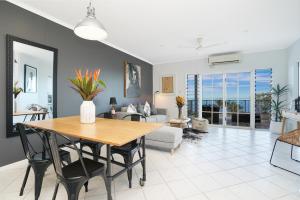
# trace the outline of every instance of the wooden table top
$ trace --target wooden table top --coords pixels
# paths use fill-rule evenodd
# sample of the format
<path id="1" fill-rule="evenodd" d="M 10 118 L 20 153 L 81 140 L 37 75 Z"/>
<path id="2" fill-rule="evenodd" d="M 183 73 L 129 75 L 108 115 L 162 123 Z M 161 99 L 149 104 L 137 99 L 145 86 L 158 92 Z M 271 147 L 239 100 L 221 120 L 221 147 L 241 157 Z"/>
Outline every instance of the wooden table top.
<path id="1" fill-rule="evenodd" d="M 41 111 L 32 111 L 28 110 L 29 111 L 14 112 L 13 115 L 14 116 L 31 115 L 38 114 L 46 114 L 49 112 Z"/>
<path id="2" fill-rule="evenodd" d="M 35 121 L 23 123 L 29 126 L 55 132 L 56 133 L 72 137 L 79 138 L 101 143 L 108 144 L 116 146 L 121 146 L 127 143 L 143 136 L 163 126 L 163 124 L 158 123 L 154 123 L 136 122 L 124 120 L 107 119 L 101 118 L 96 118 L 96 122 L 93 124 L 80 124 L 80 116 L 72 116 L 68 117 L 64 117 L 40 121 Z"/>

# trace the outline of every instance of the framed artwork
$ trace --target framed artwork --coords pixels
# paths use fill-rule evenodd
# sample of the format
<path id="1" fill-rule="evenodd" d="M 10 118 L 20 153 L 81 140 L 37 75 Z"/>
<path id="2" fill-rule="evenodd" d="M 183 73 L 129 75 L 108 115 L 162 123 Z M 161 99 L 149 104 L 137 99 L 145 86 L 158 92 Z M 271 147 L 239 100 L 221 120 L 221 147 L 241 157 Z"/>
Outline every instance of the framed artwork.
<path id="1" fill-rule="evenodd" d="M 30 66 L 25 64 L 24 67 L 24 92 L 27 93 L 36 93 L 37 91 L 37 68 Z"/>
<path id="2" fill-rule="evenodd" d="M 127 97 L 131 98 L 134 97 L 139 97 L 141 94 L 141 67 L 135 64 L 131 63 L 125 62 L 124 77 L 124 96 Z"/>
<path id="3" fill-rule="evenodd" d="M 174 93 L 174 77 L 172 76 L 162 76 L 161 79 L 161 89 L 162 93 L 166 93 L 170 94 Z"/>

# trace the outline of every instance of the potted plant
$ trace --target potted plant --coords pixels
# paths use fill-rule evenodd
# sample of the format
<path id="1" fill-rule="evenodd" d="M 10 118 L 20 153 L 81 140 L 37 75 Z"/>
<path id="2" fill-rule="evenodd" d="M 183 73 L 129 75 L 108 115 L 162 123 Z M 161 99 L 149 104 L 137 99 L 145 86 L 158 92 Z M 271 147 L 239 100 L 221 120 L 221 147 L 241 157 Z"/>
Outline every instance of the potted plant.
<path id="1" fill-rule="evenodd" d="M 69 79 L 73 85 L 71 88 L 72 88 L 82 96 L 83 102 L 80 107 L 80 119 L 81 123 L 94 123 L 96 114 L 95 115 L 96 110 L 95 105 L 93 102 L 93 100 L 106 86 L 104 82 L 103 81 L 99 79 L 100 73 L 100 69 L 94 71 L 89 73 L 88 69 L 85 71 L 85 75 L 82 75 L 81 70 L 76 70 L 76 77 L 73 79 Z"/>
<path id="2" fill-rule="evenodd" d="M 24 91 L 23 90 L 21 87 L 18 87 L 18 81 L 17 81 L 14 83 L 13 90 L 14 103 L 13 105 L 14 109 L 12 110 L 15 112 L 17 112 L 17 98 L 20 93 Z"/>
<path id="3" fill-rule="evenodd" d="M 285 95 L 287 94 L 288 90 L 288 86 L 286 85 L 282 87 L 278 84 L 274 87 L 273 87 L 271 91 L 272 95 L 272 102 L 271 106 L 272 110 L 272 119 L 270 125 L 270 132 L 275 133 L 280 133 L 282 126 L 282 111 L 286 106 L 286 102 Z"/>
<path id="4" fill-rule="evenodd" d="M 182 96 L 177 96 L 176 99 L 176 104 L 178 108 L 178 119 L 182 119 L 182 108 L 185 104 L 185 98 Z"/>

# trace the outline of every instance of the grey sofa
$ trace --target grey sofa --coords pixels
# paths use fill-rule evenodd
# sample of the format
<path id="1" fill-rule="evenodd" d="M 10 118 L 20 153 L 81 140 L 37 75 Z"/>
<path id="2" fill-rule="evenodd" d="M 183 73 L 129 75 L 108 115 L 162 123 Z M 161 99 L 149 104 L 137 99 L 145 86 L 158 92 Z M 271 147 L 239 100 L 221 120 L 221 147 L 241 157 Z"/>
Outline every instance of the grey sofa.
<path id="1" fill-rule="evenodd" d="M 147 117 L 147 122 L 151 122 L 164 123 L 168 122 L 167 109 L 159 108 L 155 109 L 157 110 L 157 114 L 155 115 L 151 115 Z M 118 112 L 116 112 L 116 118 L 119 119 L 123 119 L 123 117 L 131 113 L 127 113 L 127 107 L 121 107 L 121 110 Z"/>

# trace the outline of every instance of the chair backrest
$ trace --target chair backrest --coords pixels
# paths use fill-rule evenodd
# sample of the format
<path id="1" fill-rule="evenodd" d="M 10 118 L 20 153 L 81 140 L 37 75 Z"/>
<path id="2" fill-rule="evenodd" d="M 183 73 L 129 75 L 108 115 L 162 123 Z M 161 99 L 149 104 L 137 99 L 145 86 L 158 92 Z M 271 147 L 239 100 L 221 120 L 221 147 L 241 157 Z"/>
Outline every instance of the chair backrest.
<path id="1" fill-rule="evenodd" d="M 30 142 L 28 138 L 28 134 L 35 134 L 40 140 L 40 146 L 43 146 L 44 149 L 47 149 L 45 142 L 44 140 L 43 142 L 42 136 L 39 134 L 40 132 L 34 129 L 30 128 L 26 128 L 25 124 L 17 123 L 16 128 L 20 136 L 21 141 L 23 149 L 25 155 L 28 160 L 34 160 L 34 156 L 39 153 L 38 152 L 33 146 Z M 36 146 L 34 146 L 40 150 L 38 145 Z M 47 159 L 46 159 L 44 160 L 49 160 Z"/>
<path id="2" fill-rule="evenodd" d="M 129 114 L 123 117 L 123 119 L 125 119 L 129 117 L 130 117 L 130 120 L 133 121 L 141 121 L 141 119 L 144 119 L 145 123 L 147 120 L 146 116 L 139 113 L 131 113 L 133 114 Z"/>
<path id="3" fill-rule="evenodd" d="M 112 119 L 112 114 L 109 112 L 106 112 L 102 113 L 97 114 L 97 116 L 95 117 L 101 118 Z"/>
<path id="4" fill-rule="evenodd" d="M 25 155 L 28 160 L 30 160 L 34 157 L 31 157 L 34 155 L 35 151 L 29 141 L 27 136 L 25 126 L 23 124 L 19 123 L 15 126 L 17 126 L 17 130 L 19 133 L 23 149 Z"/>
<path id="5" fill-rule="evenodd" d="M 53 164 L 54 164 L 54 168 L 56 172 L 59 176 L 63 177 L 62 168 L 62 164 L 59 153 L 59 148 L 57 142 L 56 135 L 52 133 L 48 133 L 48 137 L 47 138 L 50 148 Z"/>

